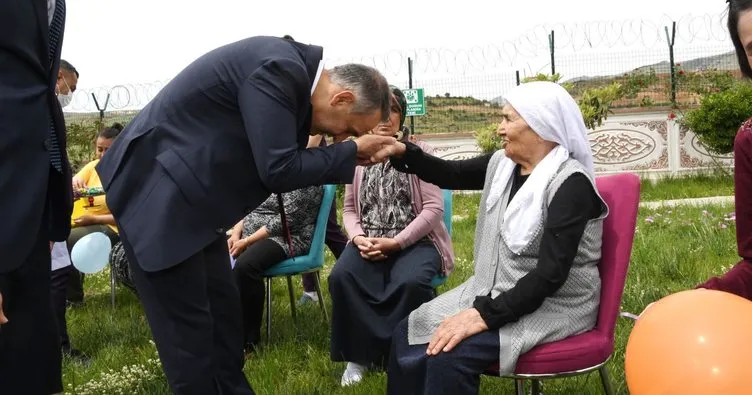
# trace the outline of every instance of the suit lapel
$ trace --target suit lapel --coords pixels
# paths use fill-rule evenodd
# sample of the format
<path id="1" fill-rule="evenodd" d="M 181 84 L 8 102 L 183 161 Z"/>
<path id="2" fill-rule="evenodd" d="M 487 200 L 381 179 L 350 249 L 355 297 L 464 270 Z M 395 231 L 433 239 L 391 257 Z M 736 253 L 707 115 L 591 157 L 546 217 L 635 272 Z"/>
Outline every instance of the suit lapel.
<path id="1" fill-rule="evenodd" d="M 323 48 L 318 46 L 312 45 L 308 45 L 305 54 L 305 61 L 307 72 L 312 83 L 315 78 L 319 65 L 322 60 L 323 54 Z"/>

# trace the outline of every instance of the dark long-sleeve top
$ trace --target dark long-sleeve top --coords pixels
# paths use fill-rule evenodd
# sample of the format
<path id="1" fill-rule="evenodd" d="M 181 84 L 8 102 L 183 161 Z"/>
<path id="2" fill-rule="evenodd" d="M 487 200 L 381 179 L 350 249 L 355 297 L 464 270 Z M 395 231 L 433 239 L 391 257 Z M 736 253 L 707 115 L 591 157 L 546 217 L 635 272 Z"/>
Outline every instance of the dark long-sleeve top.
<path id="1" fill-rule="evenodd" d="M 537 310 L 548 296 L 552 296 L 566 281 L 577 252 L 579 244 L 588 221 L 599 216 L 603 209 L 601 202 L 594 190 L 591 183 L 585 175 L 576 173 L 563 182 L 552 199 L 547 211 L 547 217 L 542 236 L 538 263 L 535 269 L 524 276 L 509 290 L 493 298 L 489 295 L 478 296 L 473 305 L 479 312 L 489 329 L 497 329 Z M 416 175 L 422 179 L 446 189 L 471 190 L 483 190 L 489 162 L 493 154 L 488 154 L 465 160 L 449 161 L 423 154 L 421 150 L 407 142 L 407 151 L 402 158 L 392 158 L 391 161 L 396 169 Z M 510 200 L 526 180 L 528 176 L 521 176 L 519 165 L 515 170 Z"/>

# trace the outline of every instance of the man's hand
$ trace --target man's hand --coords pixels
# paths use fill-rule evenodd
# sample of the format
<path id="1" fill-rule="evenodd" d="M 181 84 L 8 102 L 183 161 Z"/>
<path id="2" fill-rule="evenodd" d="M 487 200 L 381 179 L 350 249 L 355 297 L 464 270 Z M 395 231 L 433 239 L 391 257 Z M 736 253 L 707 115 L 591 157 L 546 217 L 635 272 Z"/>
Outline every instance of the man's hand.
<path id="1" fill-rule="evenodd" d="M 3 302 L 2 295 L 0 292 L 0 325 L 7 323 L 8 321 L 7 317 L 4 315 L 3 308 Z"/>
<path id="2" fill-rule="evenodd" d="M 462 341 L 481 332 L 489 329 L 476 308 L 469 308 L 453 316 L 444 319 L 435 332 L 427 348 L 426 353 L 431 356 L 437 355 L 441 352 L 449 352 Z"/>
<path id="3" fill-rule="evenodd" d="M 357 146 L 357 165 L 367 166 L 382 162 L 390 156 L 379 152 L 381 152 L 388 147 L 395 145 L 398 141 L 393 137 L 382 136 L 371 134 L 361 136 L 353 140 Z M 376 158 L 381 158 L 380 160 Z"/>

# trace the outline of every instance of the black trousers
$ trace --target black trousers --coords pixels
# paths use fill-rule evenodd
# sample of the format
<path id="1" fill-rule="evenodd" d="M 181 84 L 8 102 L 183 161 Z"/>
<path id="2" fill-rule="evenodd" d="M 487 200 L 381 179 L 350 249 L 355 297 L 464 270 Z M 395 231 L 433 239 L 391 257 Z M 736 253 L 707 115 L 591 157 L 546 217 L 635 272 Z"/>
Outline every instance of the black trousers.
<path id="1" fill-rule="evenodd" d="M 387 377 L 387 395 L 475 395 L 479 393 L 480 375 L 499 359 L 500 346 L 498 331 L 485 331 L 463 340 L 451 352 L 443 352 L 435 356 L 427 356 L 426 351 L 428 344 L 408 345 L 408 318 L 405 318 L 397 327 L 394 333 Z"/>
<path id="2" fill-rule="evenodd" d="M 57 327 L 53 315 L 50 292 L 51 286 L 51 257 L 46 225 L 43 225 L 30 254 L 20 267 L 12 271 L 0 274 L 0 290 L 4 311 L 9 321 L 7 324 L 0 326 L 0 394 L 11 394 L 47 395 L 62 392 L 61 353 Z"/>
<path id="3" fill-rule="evenodd" d="M 66 299 L 67 285 L 71 277 L 79 273 L 72 265 L 52 271 L 51 276 L 51 298 L 53 311 L 59 333 L 60 342 L 62 349 L 70 349 L 70 342 L 67 330 L 66 311 Z"/>
<path id="4" fill-rule="evenodd" d="M 243 314 L 244 332 L 244 340 L 246 347 L 255 347 L 260 342 L 264 303 L 265 299 L 265 285 L 263 279 L 263 272 L 287 258 L 287 254 L 281 246 L 272 240 L 266 239 L 252 244 L 241 254 L 237 257 L 234 272 L 240 295 Z"/>
<path id="5" fill-rule="evenodd" d="M 240 299 L 232 273 L 226 239 L 223 235 L 194 255 L 175 266 L 161 271 L 147 272 L 142 269 L 135 258 L 125 233 L 121 231 L 121 237 L 139 296 L 145 311 L 167 379 L 174 394 L 183 395 L 246 395 L 254 393 L 243 372 L 244 358 Z"/>
<path id="6" fill-rule="evenodd" d="M 77 242 L 82 238 L 92 233 L 101 232 L 110 238 L 112 247 L 119 242 L 119 235 L 108 226 L 104 225 L 90 225 L 86 226 L 73 228 L 67 240 L 67 246 L 69 253 Z M 66 299 L 71 302 L 82 302 L 84 297 L 83 284 L 84 278 L 84 274 L 73 268 L 69 272 L 68 279 L 65 285 L 67 288 L 67 294 Z"/>

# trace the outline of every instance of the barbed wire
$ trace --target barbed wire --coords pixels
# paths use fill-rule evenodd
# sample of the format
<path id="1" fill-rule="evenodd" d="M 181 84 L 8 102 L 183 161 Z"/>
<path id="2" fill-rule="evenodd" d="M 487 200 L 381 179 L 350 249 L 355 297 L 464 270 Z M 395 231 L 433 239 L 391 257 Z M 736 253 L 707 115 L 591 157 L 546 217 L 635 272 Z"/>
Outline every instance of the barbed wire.
<path id="1" fill-rule="evenodd" d="M 675 47 L 698 46 L 703 43 L 717 47 L 720 42 L 730 46 L 724 14 L 685 15 L 676 20 L 666 15 L 655 21 L 637 18 L 633 19 L 571 23 L 542 24 L 525 31 L 516 39 L 464 48 L 419 48 L 411 50 L 393 50 L 374 55 L 325 59 L 328 66 L 353 62 L 365 64 L 374 67 L 389 77 L 397 76 L 406 81 L 408 58 L 413 59 L 413 71 L 421 80 L 445 78 L 444 85 L 448 84 L 447 78 L 454 79 L 475 73 L 488 76 L 505 73 L 514 76 L 514 70 L 522 70 L 528 73 L 535 73 L 550 65 L 549 33 L 555 31 L 555 53 L 566 55 L 589 53 L 596 50 L 619 51 L 620 55 L 610 57 L 602 62 L 625 62 L 641 56 L 653 58 L 656 52 L 668 47 L 665 29 L 676 22 Z M 65 111 L 96 111 L 103 108 L 108 96 L 107 110 L 137 110 L 143 108 L 164 86 L 168 81 L 158 81 L 150 83 L 127 84 L 89 89 L 80 89 L 74 94 L 72 103 Z"/>

